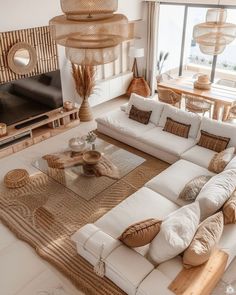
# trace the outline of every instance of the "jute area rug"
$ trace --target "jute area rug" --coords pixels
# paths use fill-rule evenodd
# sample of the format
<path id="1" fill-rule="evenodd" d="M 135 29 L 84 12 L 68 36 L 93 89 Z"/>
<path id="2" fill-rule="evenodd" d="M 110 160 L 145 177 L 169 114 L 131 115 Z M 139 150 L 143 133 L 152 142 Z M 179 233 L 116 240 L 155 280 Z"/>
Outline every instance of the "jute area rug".
<path id="1" fill-rule="evenodd" d="M 144 163 L 129 174 L 117 182 L 106 190 L 89 201 L 80 198 L 71 191 L 65 188 L 44 174 L 40 173 L 31 177 L 31 182 L 26 186 L 20 189 L 11 190 L 1 187 L 0 198 L 0 218 L 5 225 L 20 239 L 28 243 L 34 248 L 38 255 L 50 263 L 60 271 L 76 285 L 78 289 L 89 295 L 120 295 L 125 293 L 106 278 L 100 279 L 94 272 L 90 264 L 77 254 L 74 243 L 70 240 L 70 236 L 77 230 L 84 225 L 95 221 L 141 187 L 149 180 L 167 168 L 168 164 L 136 150 L 119 143 L 106 137 L 102 136 L 102 138 L 110 142 L 137 154 L 146 159 Z"/>

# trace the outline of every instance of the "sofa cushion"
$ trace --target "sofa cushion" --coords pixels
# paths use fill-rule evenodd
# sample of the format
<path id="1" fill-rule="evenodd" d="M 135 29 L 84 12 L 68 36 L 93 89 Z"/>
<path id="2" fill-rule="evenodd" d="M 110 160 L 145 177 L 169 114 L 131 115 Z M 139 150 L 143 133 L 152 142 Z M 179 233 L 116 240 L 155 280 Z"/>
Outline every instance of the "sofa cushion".
<path id="1" fill-rule="evenodd" d="M 230 197 L 234 191 L 236 186 L 236 169 L 232 170 L 227 170 L 223 172 L 212 177 L 203 188 L 197 198 L 200 204 L 201 212 L 201 218 L 202 220 L 210 216 L 219 210 Z"/>
<path id="2" fill-rule="evenodd" d="M 157 219 L 152 218 L 150 219 L 144 220 L 131 225 L 125 230 L 119 238 L 119 240 L 127 246 L 132 248 L 145 246 L 146 245 L 150 243 L 159 232 L 160 231 L 161 221 Z"/>
<path id="3" fill-rule="evenodd" d="M 174 295 L 174 293 L 168 289 L 168 288 L 171 283 L 171 281 L 167 276 L 157 269 L 155 269 L 146 277 L 140 285 L 137 291 L 136 295 Z M 158 293 L 157 291 L 158 289 Z"/>
<path id="4" fill-rule="evenodd" d="M 154 267 L 147 259 L 131 249 L 123 245 L 113 251 L 105 260 L 105 275 L 111 280 L 118 286 L 128 294 L 132 295 L 136 295 L 137 289 L 142 282 L 149 274 L 154 268 Z"/>
<path id="5" fill-rule="evenodd" d="M 103 258 L 107 257 L 113 250 L 122 245 L 122 244 L 119 240 L 115 239 L 106 233 L 104 232 L 94 224 L 86 224 L 86 225 L 80 228 L 77 232 L 72 235 L 71 240 L 75 242 L 78 251 L 78 253 L 80 248 L 82 248 L 86 251 L 93 257 L 93 261 L 89 261 L 95 264 L 101 256 L 101 258 Z"/>
<path id="6" fill-rule="evenodd" d="M 211 255 L 215 249 L 222 235 L 224 227 L 224 220 L 222 211 L 215 214 L 209 217 L 200 224 L 196 233 L 189 247 L 185 251 L 183 257 L 183 261 L 185 268 L 189 268 L 201 265 L 207 261 L 208 261 Z"/>
<path id="7" fill-rule="evenodd" d="M 219 173 L 223 171 L 227 165 L 232 159 L 234 156 L 235 148 L 233 147 L 231 147 L 213 156 L 213 157 L 209 165 L 208 169 L 213 172 L 215 173 Z"/>
<path id="8" fill-rule="evenodd" d="M 135 137 L 129 136 L 128 136 L 110 128 L 102 124 L 98 123 L 97 126 L 97 130 L 101 133 L 106 135 L 126 144 L 144 152 L 168 163 L 172 164 L 179 160 L 179 156 L 173 154 L 163 150 L 159 149 L 156 147 L 152 146 L 148 143 L 143 142 L 141 138 L 139 137 L 133 138 Z"/>
<path id="9" fill-rule="evenodd" d="M 196 232 L 200 219 L 200 208 L 198 201 L 179 209 L 172 213 L 164 219 L 159 233 L 153 240 L 150 245 L 148 256 L 151 261 L 155 264 L 159 264 L 172 258 L 178 255 L 184 251 L 190 244 Z"/>
<path id="10" fill-rule="evenodd" d="M 154 218 L 162 220 L 168 215 L 172 212 L 179 208 L 178 206 L 164 197 L 157 193 L 145 187 L 143 187 L 128 198 L 126 199 L 95 222 L 95 225 L 114 238 L 118 238 L 124 231 L 130 225 L 145 219 Z"/>
<path id="11" fill-rule="evenodd" d="M 210 176 L 215 175 L 203 167 L 202 167 L 190 162 L 183 160 L 179 160 L 171 166 L 155 177 L 146 184 L 146 188 L 147 187 L 151 189 L 164 196 L 170 200 L 180 205 L 186 204 L 187 203 L 179 199 L 179 195 L 184 188 L 187 183 L 196 177 L 203 175 Z"/>
<path id="12" fill-rule="evenodd" d="M 236 126 L 232 124 L 225 123 L 219 122 L 221 121 L 214 120 L 204 117 L 203 116 L 200 128 L 200 130 L 203 130 L 207 132 L 218 136 L 227 137 L 231 139 L 229 143 L 229 147 L 236 147 Z"/>
<path id="13" fill-rule="evenodd" d="M 137 108 L 133 105 L 132 105 L 129 115 L 129 119 L 134 120 L 142 124 L 143 124 L 147 125 L 149 122 L 152 112 L 153 111 L 144 111 Z"/>
<path id="14" fill-rule="evenodd" d="M 188 138 L 191 125 L 187 124 L 184 124 L 176 121 L 168 117 L 165 125 L 163 129 L 163 131 L 171 133 L 181 137 Z"/>
<path id="15" fill-rule="evenodd" d="M 210 180 L 211 176 L 206 175 L 202 175 L 196 177 L 186 184 L 184 188 L 181 192 L 179 196 L 179 199 L 181 199 L 185 201 L 191 202 L 195 201 L 195 200 L 203 187 L 206 183 Z"/>
<path id="16" fill-rule="evenodd" d="M 192 138 L 188 138 L 188 139 L 163 131 L 161 127 L 157 127 L 157 128 L 152 129 L 145 132 L 140 140 L 141 140 L 145 143 L 155 148 L 168 152 L 168 153 L 173 154 L 179 157 L 186 151 L 191 148 L 195 145 L 195 140 Z"/>
<path id="17" fill-rule="evenodd" d="M 230 139 L 229 137 L 216 136 L 216 135 L 209 133 L 203 130 L 201 130 L 201 135 L 199 140 L 197 144 L 198 145 L 205 148 L 212 150 L 219 153 L 226 149 L 229 143 Z"/>
<path id="18" fill-rule="evenodd" d="M 129 115 L 132 105 L 133 105 L 137 108 L 144 111 L 152 111 L 151 117 L 150 118 L 150 122 L 156 125 L 158 125 L 164 106 L 164 104 L 153 99 L 148 99 L 138 95 L 134 93 L 132 93 L 126 109 L 126 113 Z"/>
<path id="19" fill-rule="evenodd" d="M 198 165 L 205 168 L 208 168 L 210 163 L 216 152 L 213 151 L 196 145 L 182 154 L 181 157 L 183 159 L 187 161 L 189 161 Z"/>
<path id="20" fill-rule="evenodd" d="M 106 114 L 101 117 L 96 119 L 97 122 L 115 131 L 130 137 L 137 138 L 141 136 L 151 129 L 155 128 L 155 125 L 151 123 L 145 125 L 130 119 L 126 113 L 120 110 L 116 110 Z"/>
<path id="21" fill-rule="evenodd" d="M 169 117 L 174 120 L 185 124 L 190 124 L 191 126 L 189 134 L 189 136 L 195 139 L 197 137 L 201 121 L 201 117 L 198 115 L 193 113 L 187 112 L 183 110 L 173 107 L 169 105 L 165 105 L 164 109 L 161 116 L 159 124 L 160 127 L 164 127 L 166 123 L 167 117 Z"/>
<path id="22" fill-rule="evenodd" d="M 169 260 L 160 264 L 156 269 L 160 270 L 160 271 L 172 281 L 176 278 L 179 273 L 183 270 L 183 263 L 181 255 L 177 256 L 176 257 Z"/>
<path id="23" fill-rule="evenodd" d="M 236 189 L 233 194 L 231 196 L 229 200 L 225 203 L 223 207 L 224 221 L 225 224 L 236 224 Z"/>

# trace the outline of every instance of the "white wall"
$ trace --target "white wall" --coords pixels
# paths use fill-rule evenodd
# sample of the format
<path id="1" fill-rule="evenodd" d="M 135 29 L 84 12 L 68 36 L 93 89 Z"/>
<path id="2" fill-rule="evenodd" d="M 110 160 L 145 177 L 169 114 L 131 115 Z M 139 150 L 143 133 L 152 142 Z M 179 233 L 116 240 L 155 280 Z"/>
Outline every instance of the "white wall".
<path id="1" fill-rule="evenodd" d="M 62 14 L 60 6 L 60 0 L 0 0 L 0 30 L 1 32 L 48 25 L 48 21 L 53 17 L 57 15 Z M 76 100 L 77 98 L 71 76 L 71 70 L 70 65 L 66 59 L 64 53 L 64 48 L 59 48 L 59 60 L 62 76 L 63 95 L 65 99 Z M 119 76 L 115 82 L 110 80 L 106 82 L 101 83 L 100 87 L 100 91 L 97 92 L 99 97 L 93 97 L 92 102 L 93 105 L 106 99 L 114 97 L 118 94 L 124 93 L 124 87 L 127 87 L 127 81 L 120 77 Z M 136 20 L 142 18 L 143 14 L 143 5 L 142 0 L 118 0 L 119 6 L 118 12 L 125 14 L 130 20 Z M 130 79 L 129 75 L 126 79 Z"/>

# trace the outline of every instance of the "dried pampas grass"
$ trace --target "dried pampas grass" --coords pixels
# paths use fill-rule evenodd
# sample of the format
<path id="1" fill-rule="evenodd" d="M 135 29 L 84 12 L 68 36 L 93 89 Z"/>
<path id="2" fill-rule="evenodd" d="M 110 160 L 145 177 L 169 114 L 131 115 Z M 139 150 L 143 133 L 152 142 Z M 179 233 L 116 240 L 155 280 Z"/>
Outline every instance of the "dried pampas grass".
<path id="1" fill-rule="evenodd" d="M 94 66 L 82 65 L 77 65 L 72 63 L 72 75 L 74 79 L 76 90 L 79 96 L 81 97 L 82 101 L 79 112 L 79 116 L 81 121 L 84 122 L 91 121 L 93 118 L 91 108 L 89 104 L 88 99 L 94 92 L 95 88 L 95 76 L 96 72 Z"/>

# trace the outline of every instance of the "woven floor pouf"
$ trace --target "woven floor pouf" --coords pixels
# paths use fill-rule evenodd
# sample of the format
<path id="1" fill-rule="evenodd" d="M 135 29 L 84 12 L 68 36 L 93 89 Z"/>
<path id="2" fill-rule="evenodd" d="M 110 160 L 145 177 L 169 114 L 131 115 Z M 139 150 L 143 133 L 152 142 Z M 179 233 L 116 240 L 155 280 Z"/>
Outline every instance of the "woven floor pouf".
<path id="1" fill-rule="evenodd" d="M 14 169 L 16 170 L 12 170 L 7 173 L 4 178 L 4 183 L 7 188 L 16 189 L 14 188 L 19 188 L 24 186 L 28 183 L 30 179 L 29 174 L 25 169 Z"/>

